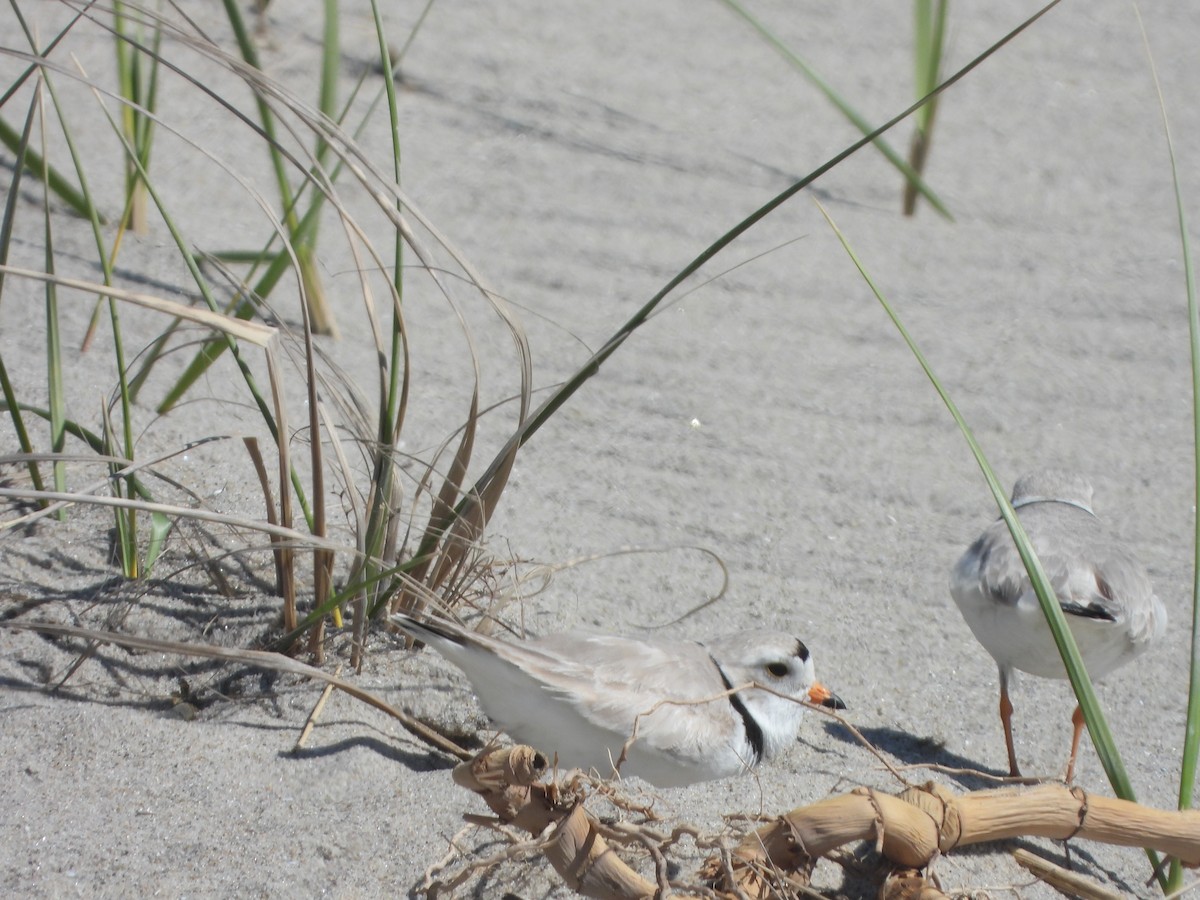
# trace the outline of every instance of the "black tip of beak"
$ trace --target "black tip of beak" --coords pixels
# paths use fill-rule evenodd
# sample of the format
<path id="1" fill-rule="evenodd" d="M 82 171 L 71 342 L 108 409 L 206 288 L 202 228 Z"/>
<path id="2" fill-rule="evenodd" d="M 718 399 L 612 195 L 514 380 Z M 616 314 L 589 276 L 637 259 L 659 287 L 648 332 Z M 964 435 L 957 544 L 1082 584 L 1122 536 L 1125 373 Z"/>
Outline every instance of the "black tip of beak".
<path id="1" fill-rule="evenodd" d="M 847 709 L 846 704 L 835 694 L 831 693 L 829 697 L 821 701 L 821 706 L 837 710 L 843 710 Z"/>

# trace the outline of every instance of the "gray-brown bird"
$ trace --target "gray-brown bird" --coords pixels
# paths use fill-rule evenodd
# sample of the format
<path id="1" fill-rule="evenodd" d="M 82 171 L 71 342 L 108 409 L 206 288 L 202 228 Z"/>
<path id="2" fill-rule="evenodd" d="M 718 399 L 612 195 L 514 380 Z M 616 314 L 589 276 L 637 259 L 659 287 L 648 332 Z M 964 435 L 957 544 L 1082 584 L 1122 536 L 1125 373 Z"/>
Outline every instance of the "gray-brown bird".
<path id="1" fill-rule="evenodd" d="M 709 641 L 658 640 L 576 633 L 557 634 L 524 641 L 504 641 L 466 630 L 446 620 L 420 620 L 398 613 L 390 621 L 436 650 L 467 674 L 487 715 L 514 738 L 547 753 L 556 753 L 566 766 L 594 769 L 606 776 L 626 751 L 621 774 L 638 776 L 662 788 L 734 776 L 755 766 L 796 740 L 804 709 L 800 700 L 840 709 L 845 705 L 816 680 L 810 650 L 794 636 L 762 630 L 729 634 Z M 769 689 L 745 687 L 753 682 Z"/>
<path id="2" fill-rule="evenodd" d="M 1107 531 L 1092 509 L 1093 486 L 1079 474 L 1047 468 L 1022 477 L 1013 488 L 1012 504 L 1057 596 L 1091 678 L 1098 679 L 1135 658 L 1165 633 L 1166 612 L 1140 562 Z M 1012 733 L 1009 681 L 1014 669 L 1043 677 L 1067 678 L 1061 658 L 1005 521 L 1001 518 L 987 528 L 955 564 L 950 579 L 951 593 L 970 629 L 999 665 L 1000 707 L 1011 776 L 1019 775 Z M 1084 722 L 1078 706 L 1073 715 L 1074 731 L 1066 778 L 1072 779 Z"/>

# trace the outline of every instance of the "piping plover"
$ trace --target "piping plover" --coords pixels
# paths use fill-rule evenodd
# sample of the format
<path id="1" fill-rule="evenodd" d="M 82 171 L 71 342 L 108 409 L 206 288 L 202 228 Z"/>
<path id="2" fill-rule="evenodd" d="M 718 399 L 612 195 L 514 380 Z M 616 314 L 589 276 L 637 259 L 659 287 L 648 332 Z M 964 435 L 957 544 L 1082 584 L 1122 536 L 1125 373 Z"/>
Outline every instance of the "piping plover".
<path id="1" fill-rule="evenodd" d="M 1090 676 L 1098 679 L 1137 656 L 1166 631 L 1166 612 L 1140 562 L 1107 532 L 1091 508 L 1093 488 L 1081 475 L 1049 468 L 1022 477 L 1013 488 L 1012 503 L 1062 607 Z M 1012 706 L 1008 693 L 1009 677 L 1015 668 L 1041 677 L 1066 678 L 1065 668 L 1005 521 L 999 519 L 983 532 L 958 561 L 951 574 L 950 587 L 954 599 L 971 630 L 996 661 L 999 669 L 1000 708 L 1011 775 L 1019 775 L 1012 735 Z M 1078 706 L 1073 716 L 1074 731 L 1066 778 L 1071 781 L 1084 721 Z"/>
<path id="2" fill-rule="evenodd" d="M 557 753 L 562 764 L 611 774 L 636 726 L 636 735 L 619 770 L 623 775 L 635 775 L 659 787 L 679 786 L 735 775 L 772 756 L 796 739 L 804 708 L 796 699 L 840 709 L 845 705 L 816 680 L 811 655 L 801 640 L 772 631 L 750 631 L 702 643 L 567 633 L 511 643 L 466 630 L 445 620 L 419 621 L 400 613 L 390 618 L 400 629 L 437 650 L 466 673 L 485 712 L 512 737 L 547 753 Z M 753 688 L 728 693 L 753 681 L 777 693 Z"/>

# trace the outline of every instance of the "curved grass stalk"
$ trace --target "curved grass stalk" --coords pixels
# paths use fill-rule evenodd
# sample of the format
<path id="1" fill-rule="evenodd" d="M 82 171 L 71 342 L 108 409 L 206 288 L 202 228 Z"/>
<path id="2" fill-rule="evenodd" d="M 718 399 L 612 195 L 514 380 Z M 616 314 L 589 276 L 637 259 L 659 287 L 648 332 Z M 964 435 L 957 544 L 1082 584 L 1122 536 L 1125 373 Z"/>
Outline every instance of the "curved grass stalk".
<path id="1" fill-rule="evenodd" d="M 872 278 L 828 213 L 818 202 L 818 207 L 862 277 L 893 323 L 955 421 L 982 472 L 999 510 L 1009 529 L 1058 649 L 1099 759 L 1117 796 L 1125 800 L 1136 801 L 1136 795 L 1070 628 L 1049 580 L 1004 490 L 998 481 L 972 431 L 893 308 Z M 1157 854 L 1152 850 L 1146 851 L 1156 871 L 1160 868 Z M 1159 875 L 1160 881 L 1165 887 L 1166 875 Z"/>
<path id="2" fill-rule="evenodd" d="M 743 234 L 798 193 L 956 83 L 1028 28 L 1062 1 L 1052 0 L 941 83 L 933 91 L 855 142 L 763 205 L 721 236 L 675 276 L 648 301 L 570 378 L 561 385 L 526 419 L 476 483 L 476 492 L 487 485 L 505 463 L 509 451 L 524 444 L 582 386 L 637 328 L 644 324 L 663 300 L 688 278 Z"/>
<path id="3" fill-rule="evenodd" d="M 1134 9 L 1141 33 L 1162 116 L 1164 135 L 1171 171 L 1182 257 L 1188 320 L 1192 384 L 1195 497 L 1195 508 L 1200 510 L 1200 312 L 1197 305 L 1195 274 L 1181 180 L 1165 100 L 1139 8 L 1135 3 Z M 1200 750 L 1200 520 L 1196 521 L 1194 540 L 1192 616 L 1190 634 L 1189 686 L 1183 749 L 1181 758 L 1178 809 L 1192 808 Z M 1169 871 L 1165 890 L 1170 896 L 1182 890 L 1184 877 L 1183 868 L 1178 859 L 1173 859 Z"/>

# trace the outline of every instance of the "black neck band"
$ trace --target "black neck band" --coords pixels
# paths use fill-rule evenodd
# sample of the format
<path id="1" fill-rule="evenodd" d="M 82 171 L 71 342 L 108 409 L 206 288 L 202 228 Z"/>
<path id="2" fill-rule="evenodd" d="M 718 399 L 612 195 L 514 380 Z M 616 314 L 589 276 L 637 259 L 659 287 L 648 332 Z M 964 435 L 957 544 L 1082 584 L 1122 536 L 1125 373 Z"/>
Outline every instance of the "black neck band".
<path id="1" fill-rule="evenodd" d="M 734 710 L 742 720 L 747 739 L 751 747 L 753 758 L 747 762 L 751 766 L 755 765 L 762 760 L 764 752 L 764 736 L 761 727 L 747 708 L 741 698 L 735 693 L 729 693 L 729 701 Z M 718 662 L 710 656 L 717 670 L 726 689 L 732 692 L 733 686 Z"/>

